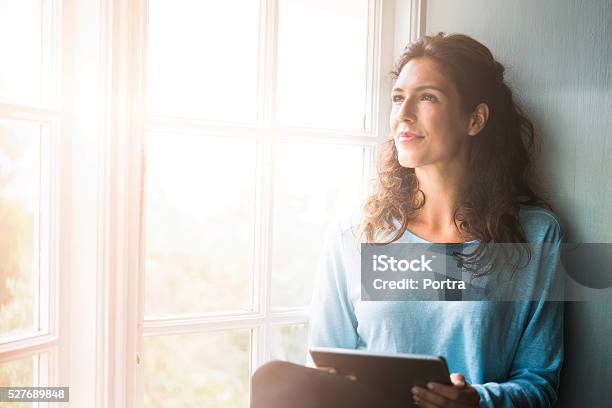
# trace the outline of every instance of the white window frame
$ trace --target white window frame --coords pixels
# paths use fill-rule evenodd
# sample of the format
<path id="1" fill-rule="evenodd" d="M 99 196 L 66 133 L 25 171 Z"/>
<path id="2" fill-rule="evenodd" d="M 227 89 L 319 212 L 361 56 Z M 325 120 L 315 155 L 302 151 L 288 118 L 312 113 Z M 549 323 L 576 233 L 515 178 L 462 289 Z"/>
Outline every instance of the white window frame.
<path id="1" fill-rule="evenodd" d="M 67 335 L 61 326 L 66 323 L 61 317 L 68 307 L 68 302 L 63 300 L 64 285 L 67 281 L 67 275 L 61 267 L 63 260 L 61 256 L 63 249 L 60 237 L 63 232 L 60 226 L 61 214 L 65 204 L 61 189 L 66 170 L 62 162 L 65 153 L 62 146 L 62 128 L 64 121 L 64 113 L 61 108 L 62 92 L 61 87 L 63 51 L 61 45 L 61 0 L 49 0 L 41 2 L 42 17 L 41 22 L 41 93 L 39 102 L 28 102 L 8 100 L 0 100 L 0 118 L 8 120 L 12 120 L 40 125 L 40 180 L 39 213 L 36 217 L 34 233 L 37 237 L 33 255 L 35 279 L 39 282 L 37 303 L 33 305 L 35 324 L 39 325 L 39 330 L 33 333 L 4 339 L 0 345 L 0 363 L 5 363 L 15 360 L 39 355 L 38 362 L 34 365 L 33 386 L 62 384 L 66 378 L 60 359 L 65 354 Z M 48 404 L 52 407 L 59 406 L 55 404 Z"/>
<path id="2" fill-rule="evenodd" d="M 143 406 L 143 356 L 144 336 L 206 332 L 242 328 L 252 330 L 250 373 L 268 360 L 270 351 L 269 330 L 272 325 L 304 323 L 308 321 L 308 307 L 271 310 L 269 260 L 271 255 L 273 186 L 274 172 L 272 157 L 278 141 L 313 141 L 366 147 L 366 169 L 363 176 L 364 190 L 374 174 L 375 148 L 387 139 L 391 85 L 387 75 L 397 54 L 395 50 L 398 37 L 396 22 L 410 23 L 409 40 L 423 33 L 424 0 L 368 0 L 367 78 L 365 132 L 336 131 L 279 126 L 274 123 L 276 59 L 276 33 L 278 25 L 278 0 L 260 0 L 259 106 L 258 123 L 252 126 L 223 124 L 195 119 L 180 119 L 157 116 L 145 118 L 143 97 L 146 64 L 147 0 L 128 1 L 108 0 L 101 9 L 102 33 L 106 76 L 104 89 L 107 99 L 109 126 L 102 134 L 101 153 L 99 166 L 101 207 L 97 227 L 99 244 L 97 294 L 96 403 L 97 407 Z M 258 141 L 255 268 L 253 281 L 254 293 L 254 310 L 250 312 L 210 314 L 177 319 L 144 319 L 144 177 L 146 169 L 145 131 L 193 133 L 254 139 Z"/>
<path id="3" fill-rule="evenodd" d="M 109 220 L 99 217 L 98 211 L 107 207 L 98 203 L 105 190 L 97 191 L 106 178 L 98 156 L 105 157 L 107 102 L 107 93 L 110 88 L 105 81 L 108 64 L 105 55 L 111 47 L 106 43 L 111 31 L 103 22 L 110 20 L 106 12 L 112 9 L 112 3 L 104 0 L 40 0 L 43 7 L 43 53 L 42 57 L 43 75 L 41 104 L 24 104 L 0 100 L 0 116 L 10 119 L 39 123 L 44 126 L 41 141 L 41 195 L 40 240 L 39 256 L 40 274 L 40 333 L 0 344 L 0 362 L 41 354 L 35 373 L 35 383 L 70 387 L 70 405 L 75 407 L 90 406 L 113 406 L 97 404 L 98 382 L 108 374 L 97 361 L 96 347 L 102 343 L 97 340 L 96 317 L 101 297 L 96 290 L 104 291 L 108 286 L 98 284 L 97 279 L 103 280 L 107 277 L 97 265 L 106 263 L 98 250 L 99 220 Z M 43 403 L 39 406 L 64 407 L 65 403 Z"/>

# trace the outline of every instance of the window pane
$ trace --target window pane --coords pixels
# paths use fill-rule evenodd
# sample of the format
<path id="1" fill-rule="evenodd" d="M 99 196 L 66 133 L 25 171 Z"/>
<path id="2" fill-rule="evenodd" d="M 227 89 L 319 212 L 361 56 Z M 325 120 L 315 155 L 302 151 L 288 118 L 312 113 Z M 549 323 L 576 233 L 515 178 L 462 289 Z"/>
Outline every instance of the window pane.
<path id="1" fill-rule="evenodd" d="M 148 138 L 147 150 L 146 291 L 146 315 L 190 314 L 233 310 L 251 310 L 255 183 L 256 141 L 243 139 L 161 134 L 151 133 Z"/>
<path id="2" fill-rule="evenodd" d="M 41 82 L 42 34 L 42 13 L 40 0 L 22 0 L 16 1 L 0 0 L 0 55 L 2 55 L 2 62 L 0 66 L 0 98 L 22 102 L 36 103 L 40 101 Z"/>
<path id="3" fill-rule="evenodd" d="M 0 341 L 4 338 L 30 333 L 38 330 L 38 322 L 35 316 L 34 306 L 38 303 L 38 267 L 35 261 L 38 249 L 37 226 L 39 209 L 40 179 L 40 126 L 26 122 L 8 121 L 0 120 L 0 232 L 0 306 Z"/>
<path id="4" fill-rule="evenodd" d="M 317 0 L 279 0 L 278 70 L 277 101 L 277 122 L 288 125 L 321 128 L 355 130 L 363 130 L 366 94 L 367 20 L 367 0 L 343 0 L 339 1 Z"/>
<path id="5" fill-rule="evenodd" d="M 0 364 L 0 387 L 18 387 L 35 386 L 34 378 L 35 366 L 37 364 L 38 356 L 30 356 Z M 32 407 L 33 403 L 29 402 L 27 403 L 3 403 L 0 405 L 4 408 L 27 408 Z"/>
<path id="6" fill-rule="evenodd" d="M 275 188 L 272 270 L 272 303 L 273 307 L 296 306 L 303 306 L 310 303 L 314 276 L 323 242 L 324 234 L 332 220 L 338 217 L 347 216 L 346 211 L 351 211 L 358 208 L 361 203 L 364 147 L 309 143 L 281 143 L 278 149 L 275 172 Z"/>
<path id="7" fill-rule="evenodd" d="M 298 364 L 306 365 L 306 359 L 308 344 L 308 336 L 309 329 L 307 323 L 302 324 L 286 325 L 273 325 L 271 337 L 271 359 L 276 359 L 288 361 Z"/>
<path id="8" fill-rule="evenodd" d="M 201 334 L 177 335 L 154 337 L 145 337 L 144 369 L 145 373 L 145 393 L 144 406 L 165 408 L 184 407 L 228 407 L 244 408 L 248 406 L 250 340 L 250 330 L 235 330 Z"/>
<path id="9" fill-rule="evenodd" d="M 149 5 L 149 30 L 148 85 L 150 113 L 173 116 L 191 117 L 238 122 L 252 122 L 256 120 L 257 100 L 258 12 L 260 2 L 251 0 L 208 1 L 195 0 L 150 0 Z"/>

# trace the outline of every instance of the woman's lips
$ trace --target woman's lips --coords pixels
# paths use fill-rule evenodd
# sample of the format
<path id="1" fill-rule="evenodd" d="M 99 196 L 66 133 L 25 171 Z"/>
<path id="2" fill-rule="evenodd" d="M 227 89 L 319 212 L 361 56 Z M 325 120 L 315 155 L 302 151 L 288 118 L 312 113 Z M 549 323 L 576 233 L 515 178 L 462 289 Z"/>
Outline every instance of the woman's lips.
<path id="1" fill-rule="evenodd" d="M 424 137 L 422 136 L 408 132 L 400 132 L 397 138 L 399 142 L 407 143 L 412 141 L 421 139 Z"/>

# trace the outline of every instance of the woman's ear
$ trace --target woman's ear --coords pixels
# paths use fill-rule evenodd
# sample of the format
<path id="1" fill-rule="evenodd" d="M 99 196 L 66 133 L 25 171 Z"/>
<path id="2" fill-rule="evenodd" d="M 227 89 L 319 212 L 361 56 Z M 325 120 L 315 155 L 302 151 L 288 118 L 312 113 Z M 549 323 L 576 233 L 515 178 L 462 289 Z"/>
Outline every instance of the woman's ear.
<path id="1" fill-rule="evenodd" d="M 468 135 L 473 136 L 477 135 L 485 126 L 488 120 L 489 114 L 489 107 L 484 103 L 480 103 L 475 109 L 470 118 L 468 129 Z"/>

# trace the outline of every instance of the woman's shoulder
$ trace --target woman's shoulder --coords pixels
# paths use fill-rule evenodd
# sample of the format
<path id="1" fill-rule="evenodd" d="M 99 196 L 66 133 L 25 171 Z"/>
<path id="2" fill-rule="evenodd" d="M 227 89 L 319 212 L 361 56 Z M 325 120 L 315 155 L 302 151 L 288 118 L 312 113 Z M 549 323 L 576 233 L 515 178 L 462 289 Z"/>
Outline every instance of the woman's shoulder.
<path id="1" fill-rule="evenodd" d="M 519 216 L 519 220 L 524 231 L 527 242 L 558 242 L 563 240 L 564 236 L 564 229 L 558 216 L 551 211 L 541 207 L 521 205 Z"/>
<path id="2" fill-rule="evenodd" d="M 363 219 L 363 209 L 360 207 L 351 207 L 337 213 L 332 217 L 332 221 L 328 227 L 328 233 L 339 235 L 343 238 L 350 237 L 356 237 L 357 235 Z"/>
<path id="3" fill-rule="evenodd" d="M 346 210 L 346 211 L 336 215 L 334 223 L 336 227 L 340 234 L 345 235 L 351 235 L 355 233 L 358 229 L 361 224 L 363 218 L 363 214 L 361 208 L 350 208 Z"/>

